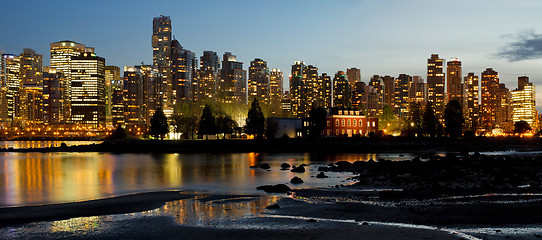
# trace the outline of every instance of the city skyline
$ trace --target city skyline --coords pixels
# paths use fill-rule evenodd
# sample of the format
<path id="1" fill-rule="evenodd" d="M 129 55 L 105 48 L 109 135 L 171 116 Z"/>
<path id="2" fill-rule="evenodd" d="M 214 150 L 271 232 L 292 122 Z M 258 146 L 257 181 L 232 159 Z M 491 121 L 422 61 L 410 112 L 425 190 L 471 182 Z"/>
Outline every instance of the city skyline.
<path id="1" fill-rule="evenodd" d="M 430 4 L 426 1 L 416 1 L 410 4 L 394 1 L 379 3 L 360 1 L 343 1 L 328 3 L 321 1 L 311 4 L 306 1 L 292 3 L 285 7 L 283 1 L 272 4 L 238 1 L 228 4 L 215 1 L 207 1 L 203 3 L 183 3 L 166 2 L 170 8 L 152 5 L 142 10 L 135 1 L 134 6 L 117 3 L 108 3 L 105 10 L 101 4 L 86 6 L 85 10 L 73 13 L 68 10 L 77 8 L 77 4 L 63 7 L 67 11 L 63 18 L 44 14 L 54 5 L 37 2 L 32 2 L 29 13 L 44 20 L 31 24 L 25 20 L 4 25 L 9 37 L 0 42 L 0 52 L 18 54 L 24 48 L 34 49 L 43 56 L 43 63 L 49 63 L 48 45 L 52 42 L 70 40 L 97 48 L 97 55 L 106 58 L 106 64 L 121 67 L 152 63 L 152 51 L 149 47 L 152 24 L 147 20 L 160 15 L 171 16 L 173 34 L 183 47 L 192 51 L 199 57 L 207 50 L 217 52 L 219 56 L 228 51 L 237 56 L 237 61 L 243 62 L 245 71 L 251 60 L 259 58 L 267 62 L 269 67 L 281 69 L 285 74 L 284 89 L 288 89 L 287 79 L 291 65 L 298 59 L 330 75 L 353 67 L 361 69 L 361 80 L 368 83 L 372 75 L 388 75 L 396 77 L 403 73 L 428 79 L 425 72 L 427 56 L 435 52 L 446 61 L 456 57 L 462 61 L 463 76 L 472 71 L 478 75 L 488 67 L 498 70 L 501 81 L 511 90 L 515 89 L 517 77 L 527 75 L 536 86 L 542 80 L 541 59 L 519 60 L 538 57 L 534 48 L 532 55 L 514 55 L 514 51 L 505 51 L 507 46 L 516 47 L 525 39 L 540 39 L 536 28 L 529 24 L 541 19 L 533 10 L 542 3 L 531 1 L 522 1 L 513 4 L 502 1 L 475 3 L 460 0 L 457 6 L 444 2 Z M 228 31 L 222 28 L 231 21 L 250 31 Z M 426 11 L 434 8 L 464 14 L 444 18 L 442 13 Z M 221 11 L 227 12 L 237 8 L 234 14 L 228 15 L 228 21 L 214 21 L 222 18 Z M 431 34 L 425 32 L 434 23 L 440 23 L 441 28 Z M 186 23 L 190 16 L 198 16 L 209 20 Z M 318 11 L 331 12 L 338 9 L 342 14 L 319 15 Z M 7 3 L 7 9 L 16 9 L 20 3 Z M 125 16 L 123 8 L 135 10 L 132 15 Z M 187 9 L 181 14 L 177 13 L 174 9 Z M 404 19 L 397 16 L 398 11 L 404 14 Z M 6 17 L 10 17 L 12 11 L 6 11 Z M 496 57 L 499 53 L 509 59 Z M 207 32 L 213 32 L 215 37 L 209 36 Z M 99 16 L 94 14 L 101 8 Z M 372 16 L 380 20 L 375 22 Z M 515 41 L 516 45 L 507 45 Z M 539 93 L 539 105 L 542 101 Z M 251 17 L 258 21 L 250 21 Z"/>

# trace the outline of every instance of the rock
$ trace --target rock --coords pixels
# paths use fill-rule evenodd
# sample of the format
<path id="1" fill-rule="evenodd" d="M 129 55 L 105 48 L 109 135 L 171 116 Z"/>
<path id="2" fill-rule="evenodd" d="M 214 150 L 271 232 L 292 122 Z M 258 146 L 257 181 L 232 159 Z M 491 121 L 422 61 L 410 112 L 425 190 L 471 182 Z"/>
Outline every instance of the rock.
<path id="1" fill-rule="evenodd" d="M 276 185 L 266 185 L 257 187 L 257 190 L 262 190 L 268 193 L 286 193 L 289 191 L 291 191 L 291 188 L 284 184 L 278 184 Z"/>
<path id="2" fill-rule="evenodd" d="M 276 204 L 272 204 L 274 205 L 270 205 L 265 208 L 267 209 L 280 209 L 281 208 L 280 205 Z"/>
<path id="3" fill-rule="evenodd" d="M 253 169 L 258 168 L 258 166 L 251 166 L 249 167 Z"/>
<path id="4" fill-rule="evenodd" d="M 261 169 L 266 169 L 266 170 L 271 168 L 269 164 L 265 163 L 259 166 Z"/>
<path id="5" fill-rule="evenodd" d="M 282 170 L 286 170 L 290 168 L 291 167 L 290 164 L 286 163 L 284 163 L 280 165 L 281 169 Z"/>
<path id="6" fill-rule="evenodd" d="M 299 165 L 305 167 L 309 166 L 310 165 L 304 164 Z"/>
<path id="7" fill-rule="evenodd" d="M 368 222 L 364 222 L 360 225 L 369 225 L 369 223 Z"/>
<path id="8" fill-rule="evenodd" d="M 311 219 L 307 220 L 307 222 L 315 223 L 318 221 L 315 219 Z"/>
<path id="9" fill-rule="evenodd" d="M 352 167 L 352 163 L 351 163 L 347 161 L 340 161 L 335 164 L 339 169 L 347 169 Z"/>
<path id="10" fill-rule="evenodd" d="M 294 177 L 290 180 L 290 183 L 295 184 L 300 184 L 304 182 L 302 179 L 296 176 Z"/>
<path id="11" fill-rule="evenodd" d="M 324 172 L 320 172 L 320 173 L 316 175 L 316 178 L 329 178 L 327 175 L 326 176 Z"/>
<path id="12" fill-rule="evenodd" d="M 291 172 L 302 173 L 306 172 L 305 171 L 305 168 L 302 166 L 298 166 L 300 167 L 296 167 L 291 170 Z"/>

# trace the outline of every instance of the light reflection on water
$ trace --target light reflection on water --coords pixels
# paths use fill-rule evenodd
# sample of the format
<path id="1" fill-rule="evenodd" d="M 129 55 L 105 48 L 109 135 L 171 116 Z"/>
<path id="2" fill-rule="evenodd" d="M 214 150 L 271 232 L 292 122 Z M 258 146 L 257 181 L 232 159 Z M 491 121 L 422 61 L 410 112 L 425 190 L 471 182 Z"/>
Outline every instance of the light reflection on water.
<path id="1" fill-rule="evenodd" d="M 68 146 L 77 145 L 100 144 L 102 141 L 33 141 L 29 140 L 27 141 L 0 141 L 0 148 L 12 148 L 16 149 L 27 148 L 37 148 L 56 147 L 60 147 L 62 143 L 64 143 Z"/>
<path id="2" fill-rule="evenodd" d="M 234 194 L 263 194 L 255 187 L 268 184 L 288 183 L 293 176 L 299 176 L 306 182 L 300 185 L 289 185 L 293 188 L 303 188 L 326 187 L 342 184 L 347 184 L 346 179 L 354 175 L 347 173 L 326 173 L 331 178 L 321 179 L 314 178 L 319 167 L 339 161 L 364 161 L 381 158 L 396 160 L 412 159 L 410 155 L 400 156 L 396 154 L 276 154 L 247 153 L 225 154 L 120 154 L 98 153 L 0 153 L 0 206 L 11 206 L 78 201 L 140 192 L 172 189 Z M 291 165 L 310 164 L 305 173 L 295 173 L 280 170 L 280 165 L 285 162 Z M 270 171 L 249 167 L 267 162 L 272 167 Z"/>

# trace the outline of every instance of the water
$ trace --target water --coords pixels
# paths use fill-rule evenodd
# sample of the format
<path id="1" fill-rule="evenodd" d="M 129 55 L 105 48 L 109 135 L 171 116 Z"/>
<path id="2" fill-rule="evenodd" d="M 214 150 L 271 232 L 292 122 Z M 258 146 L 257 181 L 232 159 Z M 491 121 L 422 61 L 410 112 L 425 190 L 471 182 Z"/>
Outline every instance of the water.
<path id="1" fill-rule="evenodd" d="M 77 145 L 83 145 L 92 144 L 96 143 L 97 144 L 102 142 L 100 141 L 0 141 L 0 148 L 12 148 L 16 149 L 25 148 L 42 148 L 54 146 L 52 147 L 60 147 L 62 143 L 64 143 L 68 146 Z"/>
<path id="2" fill-rule="evenodd" d="M 179 190 L 234 194 L 262 194 L 255 187 L 270 184 L 288 183 L 293 176 L 301 177 L 306 183 L 289 186 L 293 188 L 305 188 L 326 187 L 349 183 L 346 178 L 352 177 L 352 173 L 327 173 L 330 178 L 320 179 L 313 177 L 318 173 L 317 167 L 340 161 L 352 161 L 383 158 L 399 160 L 412 159 L 411 155 L 375 154 L 334 154 L 330 155 L 314 154 L 267 154 L 247 153 L 225 154 L 120 154 L 98 153 L 0 153 L 0 206 L 15 206 L 78 201 L 101 198 L 131 193 L 172 189 Z M 291 165 L 310 164 L 305 173 L 296 173 L 278 170 L 284 161 Z M 271 171 L 250 168 L 250 166 L 259 165 L 266 162 L 272 166 Z"/>

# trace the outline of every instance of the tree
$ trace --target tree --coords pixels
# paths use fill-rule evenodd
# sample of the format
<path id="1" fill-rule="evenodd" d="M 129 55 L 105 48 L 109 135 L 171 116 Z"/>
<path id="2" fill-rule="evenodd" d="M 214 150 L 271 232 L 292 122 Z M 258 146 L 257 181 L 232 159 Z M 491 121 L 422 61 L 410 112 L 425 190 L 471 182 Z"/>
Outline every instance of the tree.
<path id="1" fill-rule="evenodd" d="M 116 128 L 116 129 L 113 130 L 110 136 L 110 140 L 111 139 L 117 140 L 124 139 L 127 137 L 127 133 L 125 129 L 119 124 L 118 124 Z"/>
<path id="2" fill-rule="evenodd" d="M 221 133 L 224 134 L 224 135 L 233 133 L 234 128 L 238 127 L 237 126 L 237 124 L 229 115 L 225 114 L 222 114 L 217 117 L 216 118 L 217 133 Z"/>
<path id="3" fill-rule="evenodd" d="M 456 100 L 450 100 L 445 107 L 444 111 L 445 129 L 444 129 L 446 134 L 451 137 L 458 137 L 462 136 L 463 126 L 465 121 L 464 118 L 461 104 Z"/>
<path id="4" fill-rule="evenodd" d="M 191 137 L 189 138 L 193 139 L 193 134 L 197 128 L 197 124 L 198 118 L 195 116 L 189 115 L 191 116 L 183 115 L 175 115 L 174 118 L 174 124 L 175 132 L 178 133 L 183 133 L 186 138 Z"/>
<path id="5" fill-rule="evenodd" d="M 161 108 L 158 108 L 153 115 L 150 122 L 150 135 L 156 138 L 160 138 L 162 140 L 169 131 L 169 127 L 167 118 L 163 112 Z"/>
<path id="6" fill-rule="evenodd" d="M 208 139 L 208 135 L 211 135 L 216 134 L 216 123 L 214 114 L 210 105 L 206 104 L 204 107 L 200 120 L 199 125 L 199 133 L 206 136 L 206 139 Z"/>
<path id="7" fill-rule="evenodd" d="M 309 137 L 313 138 L 317 138 L 322 136 L 322 133 L 326 126 L 327 116 L 327 111 L 322 107 L 318 107 L 316 108 L 312 108 L 309 112 L 309 116 L 310 128 Z"/>
<path id="8" fill-rule="evenodd" d="M 423 122 L 422 126 L 423 132 L 424 134 L 431 137 L 435 137 L 437 134 L 438 127 L 439 123 L 435 115 L 431 102 L 427 102 L 424 114 L 423 113 L 423 118 L 422 122 Z"/>
<path id="9" fill-rule="evenodd" d="M 526 131 L 531 131 L 532 129 L 528 122 L 521 120 L 522 121 L 515 122 L 514 125 L 514 133 L 521 134 L 528 132 Z"/>
<path id="10" fill-rule="evenodd" d="M 407 128 L 409 133 L 410 133 L 414 134 L 412 135 L 421 134 L 423 130 L 423 122 L 421 108 L 420 103 L 414 103 L 414 102 L 410 104 L 410 106 L 408 124 Z"/>
<path id="11" fill-rule="evenodd" d="M 258 99 L 254 99 L 251 104 L 251 106 L 248 112 L 246 120 L 246 124 L 244 128 L 246 133 L 255 135 L 255 137 L 259 139 L 263 138 L 263 134 L 265 130 L 265 118 L 261 109 L 259 105 Z"/>

